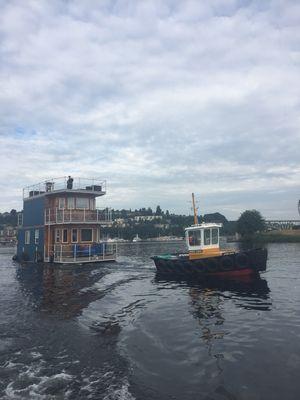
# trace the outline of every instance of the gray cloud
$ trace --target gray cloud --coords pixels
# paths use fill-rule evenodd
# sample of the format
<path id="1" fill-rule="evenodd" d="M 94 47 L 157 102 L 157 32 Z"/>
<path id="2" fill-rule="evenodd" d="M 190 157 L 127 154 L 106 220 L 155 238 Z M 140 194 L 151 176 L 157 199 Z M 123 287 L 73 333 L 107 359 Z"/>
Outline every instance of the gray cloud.
<path id="1" fill-rule="evenodd" d="M 258 208 L 267 216 L 297 217 L 296 206 L 300 191 L 299 134 L 299 38 L 300 7 L 297 1 L 231 1 L 213 0 L 207 3 L 195 1 L 102 1 L 57 1 L 0 2 L 0 89 L 1 197 L 0 206 L 2 210 L 21 206 L 20 197 L 22 187 L 50 176 L 66 175 L 101 176 L 109 181 L 109 193 L 106 202 L 115 207 L 135 207 L 160 205 L 175 212 L 189 212 L 188 201 L 192 190 L 204 199 L 205 211 L 218 210 L 233 219 L 246 208 Z"/>

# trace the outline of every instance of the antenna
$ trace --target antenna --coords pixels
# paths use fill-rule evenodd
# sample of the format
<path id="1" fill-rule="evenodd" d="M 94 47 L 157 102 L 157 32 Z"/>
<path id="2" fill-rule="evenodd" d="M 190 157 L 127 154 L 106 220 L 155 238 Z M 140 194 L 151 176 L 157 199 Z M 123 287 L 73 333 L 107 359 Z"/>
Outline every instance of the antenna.
<path id="1" fill-rule="evenodd" d="M 194 216 L 194 224 L 197 225 L 198 223 L 198 218 L 197 213 L 198 207 L 196 210 L 195 201 L 195 197 L 193 192 L 192 195 L 192 201 Z"/>

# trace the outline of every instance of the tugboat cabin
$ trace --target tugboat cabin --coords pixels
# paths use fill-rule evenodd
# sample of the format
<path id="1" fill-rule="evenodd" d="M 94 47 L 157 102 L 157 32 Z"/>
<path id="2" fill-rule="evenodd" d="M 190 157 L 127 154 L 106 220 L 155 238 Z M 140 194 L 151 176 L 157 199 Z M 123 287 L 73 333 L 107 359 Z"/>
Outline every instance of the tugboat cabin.
<path id="1" fill-rule="evenodd" d="M 223 254 L 220 250 L 219 243 L 219 230 L 222 226 L 222 224 L 214 223 L 203 223 L 201 224 L 196 224 L 192 226 L 185 229 L 186 241 L 188 249 L 189 255 L 189 259 L 195 259 L 207 257 L 212 257 L 217 256 Z"/>
<path id="2" fill-rule="evenodd" d="M 100 209 L 96 207 L 96 198 L 106 194 L 106 182 L 95 179 L 71 178 L 70 176 L 46 181 L 23 189 L 23 211 L 19 215 L 17 259 L 21 261 L 38 262 L 73 263 L 96 262 L 116 259 L 116 244 L 101 241 L 101 227 L 112 223 L 111 210 L 107 208 Z"/>

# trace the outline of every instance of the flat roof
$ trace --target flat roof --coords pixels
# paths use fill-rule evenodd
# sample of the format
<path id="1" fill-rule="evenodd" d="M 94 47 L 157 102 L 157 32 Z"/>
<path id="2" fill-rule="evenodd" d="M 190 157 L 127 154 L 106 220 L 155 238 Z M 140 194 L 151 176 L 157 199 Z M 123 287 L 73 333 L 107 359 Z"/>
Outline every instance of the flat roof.
<path id="1" fill-rule="evenodd" d="M 184 231 L 197 230 L 208 228 L 221 228 L 223 225 L 220 223 L 200 223 L 202 224 L 193 225 L 184 229 L 186 230 Z"/>
<path id="2" fill-rule="evenodd" d="M 87 178 L 73 177 L 70 181 L 68 176 L 58 178 L 52 178 L 36 184 L 28 186 L 23 189 L 23 199 L 25 200 L 43 196 L 48 195 L 63 193 L 67 193 L 88 194 L 96 196 L 101 196 L 106 194 L 106 181 L 98 178 Z"/>

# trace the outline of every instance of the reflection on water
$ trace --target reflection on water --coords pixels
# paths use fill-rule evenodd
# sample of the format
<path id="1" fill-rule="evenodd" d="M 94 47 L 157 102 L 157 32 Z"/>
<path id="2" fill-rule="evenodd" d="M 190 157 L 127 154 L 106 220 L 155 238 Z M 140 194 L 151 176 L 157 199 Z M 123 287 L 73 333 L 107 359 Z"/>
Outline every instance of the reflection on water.
<path id="1" fill-rule="evenodd" d="M 104 271 L 95 269 L 88 266 L 84 267 L 77 267 L 75 270 L 69 267 L 56 267 L 45 265 L 18 266 L 16 273 L 17 278 L 24 293 L 30 297 L 35 307 L 44 313 L 58 315 L 63 318 L 70 318 L 80 314 L 81 310 L 85 308 L 89 303 L 100 297 L 103 294 L 92 290 L 82 290 L 90 287 L 96 282 L 104 276 Z"/>
<path id="2" fill-rule="evenodd" d="M 294 399 L 300 388 L 297 377 L 300 369 L 300 297 L 299 261 L 300 249 L 293 246 L 270 246 L 267 272 L 263 276 L 231 280 L 210 279 L 198 282 L 180 279 L 168 279 L 157 275 L 150 255 L 178 251 L 178 244 L 133 244 L 121 247 L 118 263 L 60 268 L 47 265 L 32 265 L 22 266 L 12 263 L 10 257 L 3 255 L 0 259 L 1 284 L 0 325 L 0 397 L 10 399 L 133 399 L 227 400 L 232 399 Z"/>

